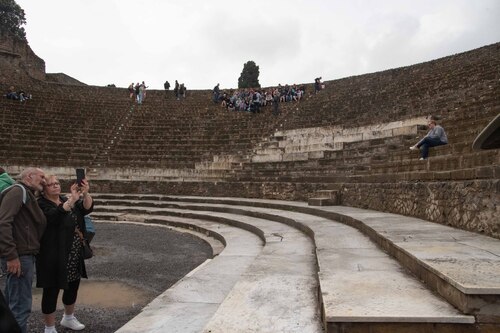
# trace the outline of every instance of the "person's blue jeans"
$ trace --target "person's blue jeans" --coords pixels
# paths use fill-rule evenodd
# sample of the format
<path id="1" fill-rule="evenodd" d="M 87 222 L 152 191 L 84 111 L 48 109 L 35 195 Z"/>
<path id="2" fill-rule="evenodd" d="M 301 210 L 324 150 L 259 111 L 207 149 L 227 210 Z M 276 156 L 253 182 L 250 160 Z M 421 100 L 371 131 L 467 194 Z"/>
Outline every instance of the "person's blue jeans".
<path id="1" fill-rule="evenodd" d="M 422 147 L 421 152 L 421 156 L 423 159 L 427 159 L 429 154 L 429 148 L 442 145 L 446 145 L 447 143 L 446 142 L 442 142 L 439 138 L 432 138 L 426 137 L 420 141 L 416 148 L 418 148 Z"/>
<path id="2" fill-rule="evenodd" d="M 5 297 L 6 301 L 21 329 L 22 333 L 27 333 L 27 324 L 29 316 L 31 312 L 32 302 L 32 283 L 34 274 L 35 260 L 35 256 L 31 255 L 25 255 L 19 257 L 21 265 L 21 274 L 18 278 L 15 274 L 8 273 L 7 276 L 5 286 Z M 1 261 L 2 269 L 6 271 L 7 260 L 3 259 Z"/>

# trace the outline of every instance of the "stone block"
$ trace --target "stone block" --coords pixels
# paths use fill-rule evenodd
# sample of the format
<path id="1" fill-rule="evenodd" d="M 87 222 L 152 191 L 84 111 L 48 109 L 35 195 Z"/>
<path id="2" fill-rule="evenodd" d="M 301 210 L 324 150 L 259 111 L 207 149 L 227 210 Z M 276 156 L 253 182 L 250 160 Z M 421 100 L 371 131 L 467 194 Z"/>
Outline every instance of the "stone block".
<path id="1" fill-rule="evenodd" d="M 332 200 L 334 199 L 326 198 L 309 198 L 308 201 L 308 205 L 311 206 L 329 206 L 336 205 L 336 203 Z"/>
<path id="2" fill-rule="evenodd" d="M 318 190 L 313 198 L 309 198 L 308 203 L 309 205 L 314 206 L 340 205 L 341 201 L 341 192 L 338 190 Z"/>
<path id="3" fill-rule="evenodd" d="M 328 150 L 331 149 L 324 144 L 320 144 L 316 143 L 317 144 L 291 145 L 285 146 L 285 153 L 303 152 L 307 152 L 324 150 Z"/>
<path id="4" fill-rule="evenodd" d="M 282 161 L 296 161 L 307 160 L 308 158 L 308 153 L 284 153 L 282 156 Z"/>
<path id="5" fill-rule="evenodd" d="M 271 148 L 264 148 L 266 147 L 255 150 L 256 155 L 257 154 L 264 155 L 273 155 L 277 153 L 281 153 L 282 150 L 281 149 Z"/>
<path id="6" fill-rule="evenodd" d="M 333 145 L 333 150 L 343 150 L 344 148 L 344 143 L 342 142 L 334 142 Z"/>
<path id="7" fill-rule="evenodd" d="M 442 171 L 444 172 L 435 172 L 434 175 L 434 179 L 437 180 L 450 180 L 451 178 L 451 172 L 447 171 Z"/>
<path id="8" fill-rule="evenodd" d="M 252 156 L 251 161 L 251 162 L 256 163 L 276 162 L 284 161 L 283 160 L 281 152 L 280 154 L 266 155 L 256 155 Z"/>
<path id="9" fill-rule="evenodd" d="M 324 157 L 324 151 L 311 151 L 313 152 L 308 152 L 308 159 L 319 159 Z"/>
<path id="10" fill-rule="evenodd" d="M 452 180 L 456 180 L 473 179 L 476 177 L 476 174 L 474 169 L 462 169 L 458 170 L 454 170 L 450 172 L 451 178 Z"/>
<path id="11" fill-rule="evenodd" d="M 375 139 L 384 138 L 388 137 L 393 136 L 393 131 L 392 129 L 389 129 L 385 130 L 381 130 L 377 131 L 373 130 L 371 131 L 367 131 L 362 134 L 363 136 L 363 140 L 370 140 Z"/>
<path id="12" fill-rule="evenodd" d="M 349 142 L 362 141 L 363 139 L 363 135 L 362 133 L 358 133 L 356 134 L 352 134 L 337 136 L 334 137 L 334 143 L 341 142 Z"/>
<path id="13" fill-rule="evenodd" d="M 500 179 L 500 165 L 494 165 L 496 166 L 492 166 L 492 167 L 494 171 L 494 178 L 499 179 Z"/>
<path id="14" fill-rule="evenodd" d="M 393 129 L 393 134 L 394 136 L 407 135 L 416 134 L 418 133 L 417 128 L 416 126 L 405 126 L 407 127 L 402 127 Z"/>
<path id="15" fill-rule="evenodd" d="M 482 167 L 476 169 L 476 178 L 493 178 L 495 174 L 495 171 L 493 167 Z"/>

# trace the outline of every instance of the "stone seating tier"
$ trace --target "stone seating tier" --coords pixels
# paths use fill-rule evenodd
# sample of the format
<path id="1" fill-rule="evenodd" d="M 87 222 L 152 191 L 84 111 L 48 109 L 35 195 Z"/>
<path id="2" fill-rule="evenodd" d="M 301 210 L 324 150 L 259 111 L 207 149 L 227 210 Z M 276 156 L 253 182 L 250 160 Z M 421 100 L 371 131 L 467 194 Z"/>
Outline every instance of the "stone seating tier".
<path id="1" fill-rule="evenodd" d="M 423 165 L 426 171 L 449 171 L 498 165 L 499 154 L 495 151 L 477 152 L 470 152 L 470 149 L 464 149 L 465 143 L 459 144 L 460 154 L 456 151 L 454 144 L 434 148 L 431 154 L 432 158 L 426 162 L 414 161 L 419 157 L 418 153 L 408 151 L 410 145 L 407 136 L 396 137 L 401 143 L 396 146 L 395 138 L 370 140 L 366 142 L 367 147 L 359 148 L 358 144 L 352 145 L 356 148 L 351 148 L 349 143 L 345 145 L 343 150 L 337 151 L 323 151 L 323 157 L 316 159 L 308 159 L 302 162 L 298 160 L 282 160 L 276 162 L 258 163 L 244 163 L 243 170 L 258 172 L 260 170 L 274 170 L 285 175 L 288 172 L 326 172 L 330 169 L 332 173 L 345 172 L 346 168 L 353 167 L 354 174 L 359 174 L 356 170 L 366 171 L 370 173 L 386 173 L 416 171 L 421 170 Z M 289 154 L 291 159 L 293 159 L 293 154 Z"/>
<path id="2" fill-rule="evenodd" d="M 191 224 L 206 223 L 205 220 L 236 226 L 244 224 L 257 229 L 266 241 L 261 253 L 240 277 L 239 282 L 217 280 L 218 290 L 232 286 L 231 290 L 218 300 L 226 298 L 222 303 L 210 301 L 219 307 L 213 316 L 214 308 L 196 318 L 205 318 L 194 323 L 196 331 L 185 327 L 185 332 L 198 331 L 208 332 L 229 330 L 239 332 L 264 325 L 260 331 L 320 332 L 321 328 L 313 325 L 315 316 L 310 311 L 307 299 L 319 302 L 325 332 L 391 331 L 396 332 L 490 332 L 498 329 L 499 316 L 494 299 L 498 299 L 499 286 L 494 273 L 500 263 L 494 254 L 499 250 L 498 240 L 457 230 L 416 219 L 347 207 L 308 207 L 304 203 L 233 198 L 205 198 L 152 195 L 118 195 L 100 194 L 94 196 L 98 205 L 95 213 L 97 218 L 134 219 L 136 215 L 145 220 L 166 223 L 172 219 L 190 219 Z M 147 331 L 151 316 L 156 317 L 154 330 L 167 330 L 179 321 L 164 315 L 164 311 L 172 311 L 172 302 L 184 302 L 181 313 L 191 312 L 207 300 L 213 288 L 189 289 L 197 295 L 195 303 L 179 295 L 188 295 L 174 287 L 155 300 L 136 318 L 118 332 Z M 292 283 L 297 273 L 304 274 L 307 270 L 296 265 L 318 262 L 319 299 L 314 297 L 316 293 L 313 282 Z M 301 256 L 297 252 L 306 245 L 290 231 L 285 231 L 279 224 L 295 228 L 305 233 L 314 245 L 315 260 L 303 261 L 309 256 Z M 193 280 L 197 272 L 180 281 L 179 287 Z M 280 284 L 287 286 L 287 292 L 278 297 L 275 290 L 281 290 Z M 438 292 L 454 306 L 448 305 L 432 293 Z M 371 243 L 368 238 L 390 254 L 392 259 Z M 468 265 L 481 266 L 480 271 L 467 269 Z M 199 270 L 202 275 L 210 268 L 210 263 Z M 281 315 L 273 320 L 272 314 L 279 310 Z M 406 268 L 416 275 L 417 279 L 406 273 Z M 470 315 L 461 315 L 453 306 Z M 287 255 L 284 260 L 275 257 L 282 254 Z M 310 296 L 301 300 L 307 289 Z M 265 300 L 266 307 L 262 308 L 262 303 L 255 300 Z M 291 317 L 298 327 L 290 326 Z M 273 288 L 264 288 L 264 281 Z M 300 261 L 292 264 L 290 258 Z M 289 316 L 289 312 L 302 314 Z M 291 295 L 296 301 L 287 300 Z M 425 282 L 424 288 L 418 278 Z"/>
<path id="3" fill-rule="evenodd" d="M 418 65 L 382 72 L 328 82 L 325 91 L 315 96 L 313 105 L 304 105 L 285 125 L 285 129 L 320 126 L 322 121 L 327 120 L 331 123 L 336 121 L 345 121 L 356 115 L 356 123 L 361 125 L 372 123 L 374 118 L 382 122 L 390 120 L 396 109 L 400 117 L 410 116 L 417 108 L 424 114 L 434 114 L 457 109 L 466 112 L 470 106 L 475 104 L 494 103 L 498 106 L 498 69 L 500 65 L 497 56 L 499 45 L 492 46 L 465 53 Z M 363 118 L 358 113 L 362 110 L 370 110 L 369 116 L 365 113 Z M 350 115 L 343 120 L 341 119 L 343 114 Z M 316 117 L 308 117 L 311 113 Z"/>
<path id="4" fill-rule="evenodd" d="M 498 153 L 474 153 L 469 150 L 473 137 L 499 112 L 500 43 L 469 52 L 413 66 L 326 82 L 326 89 L 315 95 L 310 95 L 310 89 L 301 103 L 281 103 L 281 116 L 271 117 L 269 107 L 262 113 L 228 112 L 210 102 L 211 91 L 189 91 L 187 100 L 175 101 L 171 92 L 149 91 L 144 105 L 140 106 L 129 100 L 127 89 L 35 83 L 27 88 L 35 98 L 25 103 L 4 99 L 0 101 L 0 122 L 5 130 L 0 135 L 2 153 L 8 157 L 6 166 L 15 169 L 36 162 L 40 166 L 94 167 L 96 181 L 111 166 L 120 171 L 130 166 L 137 170 L 121 171 L 128 180 L 139 174 L 138 168 L 154 169 L 182 167 L 191 170 L 219 170 L 226 183 L 220 184 L 199 174 L 198 184 L 188 184 L 187 189 L 194 189 L 193 193 L 205 193 L 201 186 L 224 188 L 231 185 L 243 196 L 257 196 L 273 198 L 306 199 L 315 191 L 339 182 L 347 182 L 346 187 L 353 187 L 358 196 L 344 196 L 351 205 L 364 205 L 363 197 L 369 197 L 371 193 L 361 193 L 361 187 L 366 191 L 386 182 L 392 185 L 398 180 L 409 182 L 422 182 L 427 185 L 454 180 L 463 184 L 479 179 L 493 183 L 498 172 Z M 417 132 L 413 139 L 404 133 L 392 134 L 393 138 L 371 138 L 356 142 L 347 135 L 341 141 L 304 143 L 292 140 L 287 147 L 283 147 L 282 161 L 278 163 L 265 160 L 275 147 L 271 142 L 275 133 L 293 129 L 339 127 L 349 132 L 355 128 L 372 127 L 391 122 L 405 122 L 438 113 L 450 137 L 450 145 L 432 149 L 430 161 L 418 162 L 418 153 L 407 150 L 425 131 Z M 52 150 L 54 137 L 66 138 L 72 135 L 83 149 L 76 149 L 74 145 L 61 146 L 61 153 Z M 171 186 L 178 192 L 178 183 L 169 180 L 166 184 L 153 184 L 152 188 L 168 194 Z M 426 206 L 444 209 L 439 201 Z M 411 214 L 407 207 L 399 207 L 406 214 Z M 87 142 L 94 150 L 89 151 L 84 147 Z M 403 183 L 398 190 L 406 189 L 409 184 Z M 396 199 L 395 192 L 387 197 Z M 72 124 L 80 124 L 76 130 Z"/>

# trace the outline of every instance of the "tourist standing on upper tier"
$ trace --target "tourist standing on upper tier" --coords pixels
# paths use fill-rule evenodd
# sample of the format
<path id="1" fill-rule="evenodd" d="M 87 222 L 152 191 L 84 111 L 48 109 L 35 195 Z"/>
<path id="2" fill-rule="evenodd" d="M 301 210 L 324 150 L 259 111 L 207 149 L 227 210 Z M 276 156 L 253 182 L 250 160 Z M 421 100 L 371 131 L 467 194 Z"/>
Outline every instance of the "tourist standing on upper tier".
<path id="1" fill-rule="evenodd" d="M 179 88 L 178 95 L 183 98 L 185 99 L 186 95 L 186 90 L 187 90 L 184 84 L 185 83 L 181 83 Z"/>
<path id="2" fill-rule="evenodd" d="M 142 100 L 143 102 L 146 97 L 146 91 L 148 87 L 148 85 L 147 87 L 145 83 L 143 80 L 141 85 L 143 88 L 143 93 Z"/>
<path id="3" fill-rule="evenodd" d="M 142 103 L 145 98 L 146 94 L 146 90 L 147 86 L 146 86 L 144 81 L 142 81 L 142 82 L 139 86 L 139 94 L 138 92 L 137 102 L 138 104 L 142 104 Z"/>
<path id="4" fill-rule="evenodd" d="M 0 258 L 2 270 L 6 272 L 5 293 L 5 299 L 23 333 L 27 333 L 27 324 L 32 305 L 32 284 L 35 268 L 35 257 L 39 252 L 41 239 L 46 227 L 46 219 L 36 200 L 35 191 L 42 191 L 45 184 L 45 175 L 43 170 L 31 167 L 22 171 L 20 176 L 21 180 L 3 192 L 0 204 Z"/>
<path id="5" fill-rule="evenodd" d="M 173 92 L 174 92 L 174 95 L 177 100 L 179 100 L 179 84 L 177 80 L 175 80 L 175 84 Z"/>
<path id="6" fill-rule="evenodd" d="M 319 78 L 315 78 L 314 89 L 315 87 L 315 94 L 316 94 L 322 89 L 322 85 L 321 81 L 322 77 L 317 77 Z"/>
<path id="7" fill-rule="evenodd" d="M 437 125 L 435 120 L 431 119 L 428 122 L 428 126 L 430 129 L 426 136 L 416 144 L 410 147 L 410 150 L 416 150 L 422 147 L 421 152 L 421 156 L 420 160 L 424 160 L 428 158 L 429 148 L 437 146 L 444 145 L 448 144 L 448 139 L 446 134 L 444 130 L 441 126 Z"/>
<path id="8" fill-rule="evenodd" d="M 214 103 L 218 103 L 220 94 L 220 87 L 219 89 L 220 84 L 218 83 L 213 89 L 213 99 Z"/>
<path id="9" fill-rule="evenodd" d="M 135 91 L 133 81 L 129 86 L 128 88 L 129 94 L 130 99 L 132 100 L 134 97 L 134 95 Z"/>
<path id="10" fill-rule="evenodd" d="M 136 100 L 138 103 L 139 99 L 140 85 L 138 81 L 134 87 Z"/>

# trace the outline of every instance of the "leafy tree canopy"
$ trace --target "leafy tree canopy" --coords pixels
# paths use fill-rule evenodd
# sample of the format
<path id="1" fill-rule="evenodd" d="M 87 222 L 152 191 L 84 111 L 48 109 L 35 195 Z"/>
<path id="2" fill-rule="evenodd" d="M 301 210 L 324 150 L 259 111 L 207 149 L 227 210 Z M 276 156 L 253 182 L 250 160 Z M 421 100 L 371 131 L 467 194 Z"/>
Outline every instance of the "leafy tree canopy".
<path id="1" fill-rule="evenodd" d="M 245 63 L 242 71 L 240 76 L 238 80 L 238 88 L 260 88 L 259 79 L 258 81 L 259 73 L 259 68 L 254 61 L 247 61 L 249 62 Z"/>
<path id="2" fill-rule="evenodd" d="M 25 13 L 23 9 L 13 0 L 0 0 L 0 30 L 3 34 L 7 34 L 15 37 L 22 40 L 26 41 L 26 35 L 24 27 L 22 25 L 26 24 Z"/>

